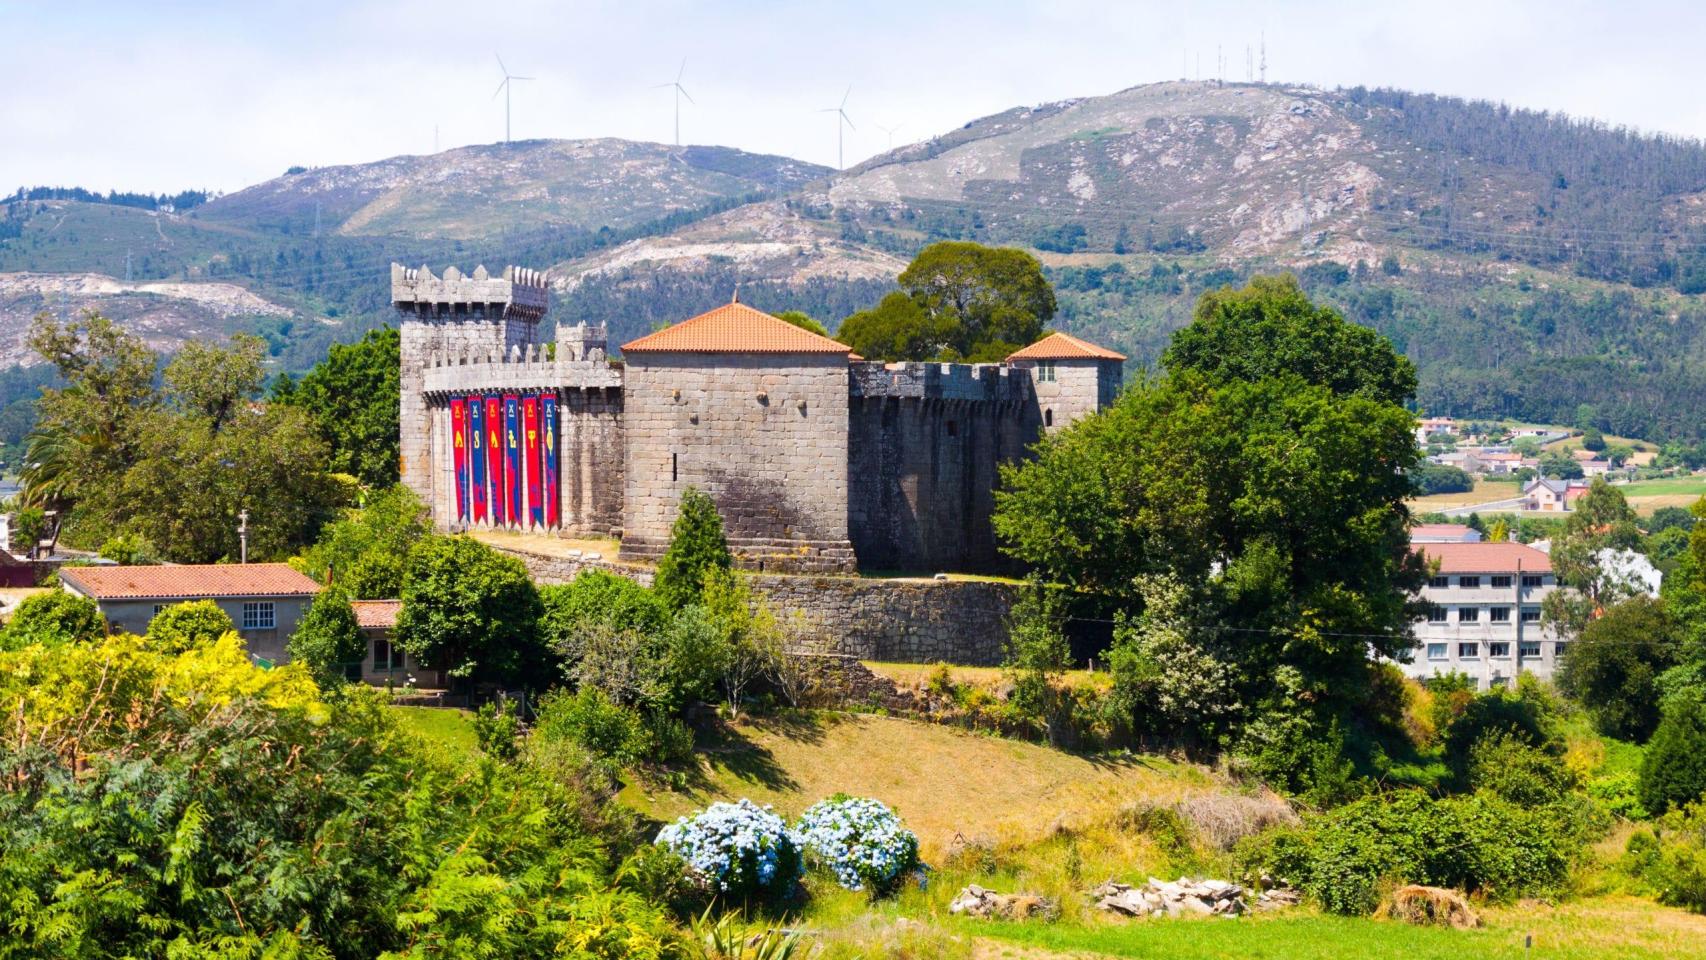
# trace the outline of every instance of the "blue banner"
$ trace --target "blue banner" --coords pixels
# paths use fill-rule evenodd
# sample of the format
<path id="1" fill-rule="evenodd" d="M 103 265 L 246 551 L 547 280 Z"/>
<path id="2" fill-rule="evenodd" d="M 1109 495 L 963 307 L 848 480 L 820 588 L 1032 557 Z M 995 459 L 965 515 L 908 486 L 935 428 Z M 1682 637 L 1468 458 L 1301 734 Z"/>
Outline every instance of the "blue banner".
<path id="1" fill-rule="evenodd" d="M 507 501 L 505 514 L 509 522 L 521 527 L 523 520 L 522 501 L 523 478 L 522 473 L 520 407 L 518 396 L 506 394 L 503 398 L 503 407 L 505 422 L 505 464 Z"/>
<path id="2" fill-rule="evenodd" d="M 479 397 L 475 397 L 467 405 L 469 444 L 469 463 L 472 475 L 471 491 L 472 495 L 472 518 L 477 524 L 487 519 L 486 440 L 484 417 L 484 406 Z"/>

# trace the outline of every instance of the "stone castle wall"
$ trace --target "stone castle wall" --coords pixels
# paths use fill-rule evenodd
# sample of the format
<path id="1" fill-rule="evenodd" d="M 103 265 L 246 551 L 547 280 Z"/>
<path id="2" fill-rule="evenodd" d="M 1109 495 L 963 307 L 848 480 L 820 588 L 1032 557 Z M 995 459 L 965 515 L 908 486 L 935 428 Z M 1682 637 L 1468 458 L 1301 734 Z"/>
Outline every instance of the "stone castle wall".
<path id="1" fill-rule="evenodd" d="M 799 629 L 795 646 L 799 652 L 842 655 L 864 660 L 925 663 L 944 662 L 967 665 L 999 665 L 1008 635 L 1007 619 L 1019 588 L 1011 584 L 973 581 L 883 580 L 836 576 L 750 574 L 746 583 L 780 618 L 796 619 Z M 601 559 L 552 556 L 506 547 L 496 549 L 521 559 L 540 584 L 568 583 L 584 569 L 600 569 L 650 585 L 654 574 L 650 567 Z"/>
<path id="2" fill-rule="evenodd" d="M 1014 361 L 1014 369 L 1025 371 L 1033 381 L 1038 415 L 1047 434 L 1057 432 L 1074 421 L 1111 405 L 1117 396 L 1122 384 L 1122 365 L 1119 361 L 1101 360 L 1060 360 L 1052 362 L 1052 380 L 1036 376 L 1037 361 Z"/>
<path id="3" fill-rule="evenodd" d="M 626 455 L 623 550 L 633 557 L 656 557 L 665 549 L 683 491 L 691 485 L 709 493 L 717 503 L 732 551 L 743 566 L 760 570 L 851 571 L 855 563 L 848 537 L 848 363 L 843 355 L 713 355 L 647 352 L 629 357 L 624 384 Z"/>

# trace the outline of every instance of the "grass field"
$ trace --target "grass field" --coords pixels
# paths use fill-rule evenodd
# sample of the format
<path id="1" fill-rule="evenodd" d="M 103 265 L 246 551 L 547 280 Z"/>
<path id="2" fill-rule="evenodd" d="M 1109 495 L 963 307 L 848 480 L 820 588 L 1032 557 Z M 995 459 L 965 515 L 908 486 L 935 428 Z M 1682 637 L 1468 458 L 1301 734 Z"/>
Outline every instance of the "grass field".
<path id="1" fill-rule="evenodd" d="M 1473 491 L 1457 493 L 1434 494 L 1412 499 L 1408 503 L 1413 513 L 1420 514 L 1516 497 L 1521 495 L 1521 485 L 1514 482 L 1489 480 L 1484 477 L 1475 477 Z"/>
<path id="2" fill-rule="evenodd" d="M 477 744 L 469 714 L 464 710 L 418 706 L 388 706 L 403 729 L 414 734 L 445 756 L 459 761 L 477 753 Z"/>

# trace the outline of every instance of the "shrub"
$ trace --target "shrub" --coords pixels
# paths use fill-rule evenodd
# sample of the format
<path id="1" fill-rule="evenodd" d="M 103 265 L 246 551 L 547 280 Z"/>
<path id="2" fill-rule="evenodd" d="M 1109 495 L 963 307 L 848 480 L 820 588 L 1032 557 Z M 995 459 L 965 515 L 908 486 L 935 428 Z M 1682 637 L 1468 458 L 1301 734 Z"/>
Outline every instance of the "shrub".
<path id="1" fill-rule="evenodd" d="M 732 559 L 715 502 L 706 493 L 689 486 L 683 493 L 677 518 L 672 527 L 671 540 L 657 567 L 654 588 L 663 602 L 672 608 L 679 608 L 697 601 L 707 573 L 716 570 L 730 570 Z"/>
<path id="2" fill-rule="evenodd" d="M 353 608 L 346 594 L 339 588 L 329 588 L 316 597 L 287 644 L 292 660 L 301 662 L 323 688 L 344 683 L 350 667 L 359 665 L 365 654 L 365 641 L 360 631 Z"/>
<path id="3" fill-rule="evenodd" d="M 780 816 L 743 798 L 736 803 L 714 803 L 699 813 L 679 819 L 661 830 L 655 842 L 672 850 L 686 862 L 690 872 L 709 892 L 731 899 L 777 903 L 793 896 L 803 869 L 799 845 Z"/>
<path id="4" fill-rule="evenodd" d="M 654 592 L 631 579 L 600 570 L 585 570 L 568 584 L 547 586 L 540 589 L 542 612 L 540 627 L 541 640 L 560 655 L 572 659 L 580 644 L 583 633 L 595 626 L 619 630 L 631 630 L 646 634 L 657 632 L 668 622 L 669 612 Z"/>
<path id="5" fill-rule="evenodd" d="M 472 725 L 478 747 L 482 753 L 501 761 L 511 761 L 519 755 L 519 721 L 513 711 L 504 710 L 490 702 L 480 707 L 472 721 Z"/>
<path id="6" fill-rule="evenodd" d="M 1487 790 L 1512 803 L 1525 807 L 1538 806 L 1562 800 L 1566 794 L 1580 786 L 1579 778 L 1557 755 L 1526 743 L 1507 731 L 1496 731 L 1477 741 L 1470 752 L 1468 775 L 1470 788 L 1477 790 Z"/>
<path id="7" fill-rule="evenodd" d="M 1070 649 L 1064 630 L 1066 612 L 1063 595 L 1034 578 L 1020 594 L 1009 614 L 1009 636 L 1003 668 L 1014 684 L 1013 701 L 1018 709 L 1036 716 L 1046 716 L 1054 706 L 1052 693 L 1070 663 Z"/>
<path id="8" fill-rule="evenodd" d="M 170 605 L 154 616 L 148 626 L 147 639 L 163 652 L 178 653 L 197 645 L 210 643 L 235 630 L 236 626 L 231 617 L 210 599 Z"/>
<path id="9" fill-rule="evenodd" d="M 647 713 L 614 702 L 597 687 L 586 687 L 572 694 L 556 690 L 540 699 L 534 734 L 546 740 L 562 740 L 578 744 L 597 757 L 623 767 L 675 762 L 692 755 L 693 737 L 691 730 L 677 718 Z"/>
<path id="10" fill-rule="evenodd" d="M 840 885 L 849 890 L 868 890 L 875 894 L 889 892 L 918 866 L 918 839 L 887 806 L 875 799 L 838 795 L 819 802 L 808 808 L 795 825 L 795 833 L 808 854 L 818 863 L 831 871 Z"/>
<path id="11" fill-rule="evenodd" d="M 110 538 L 101 545 L 98 555 L 122 565 L 144 565 L 158 563 L 158 553 L 153 543 L 146 538 L 135 534 L 127 534 Z"/>
<path id="12" fill-rule="evenodd" d="M 0 631 L 0 650 L 18 650 L 36 643 L 51 647 L 71 643 L 88 643 L 100 639 L 106 632 L 106 623 L 95 601 L 62 590 L 26 597 Z"/>
<path id="13" fill-rule="evenodd" d="M 1647 746 L 1641 762 L 1639 794 L 1642 805 L 1656 815 L 1701 799 L 1706 793 L 1706 705 L 1699 696 L 1685 694 L 1674 698 L 1667 704 L 1663 718 Z"/>

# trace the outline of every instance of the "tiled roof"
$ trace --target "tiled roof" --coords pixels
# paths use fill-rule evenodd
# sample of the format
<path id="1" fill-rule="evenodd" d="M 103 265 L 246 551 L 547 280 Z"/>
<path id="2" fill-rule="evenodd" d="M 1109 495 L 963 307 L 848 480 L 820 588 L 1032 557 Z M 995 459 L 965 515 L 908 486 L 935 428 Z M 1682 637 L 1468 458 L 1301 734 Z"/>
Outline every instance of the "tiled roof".
<path id="1" fill-rule="evenodd" d="M 1430 523 L 1428 524 L 1419 524 L 1411 528 L 1411 538 L 1430 537 L 1461 537 L 1467 535 L 1472 528 L 1464 524 L 1442 523 Z"/>
<path id="2" fill-rule="evenodd" d="M 832 354 L 851 355 L 851 349 L 846 345 L 803 329 L 778 318 L 736 301 L 719 307 L 690 319 L 624 344 L 623 353 L 649 352 L 800 354 Z"/>
<path id="3" fill-rule="evenodd" d="M 1040 340 L 1009 355 L 1007 361 L 1020 360 L 1079 359 L 1122 360 L 1127 359 L 1124 355 L 1061 332 L 1053 332 Z"/>
<path id="4" fill-rule="evenodd" d="M 401 605 L 400 600 L 359 600 L 351 602 L 359 629 L 393 629 L 396 625 Z"/>
<path id="5" fill-rule="evenodd" d="M 254 597 L 311 596 L 322 589 L 317 582 L 283 563 L 242 564 L 72 567 L 62 567 L 58 574 L 66 584 L 78 592 L 98 600 L 145 599 L 170 600 Z"/>
<path id="6" fill-rule="evenodd" d="M 1428 561 L 1439 561 L 1439 572 L 1443 574 L 1462 573 L 1514 573 L 1519 562 L 1524 573 L 1548 573 L 1552 570 L 1549 556 L 1527 545 L 1508 542 L 1448 542 L 1419 544 L 1415 547 Z"/>

